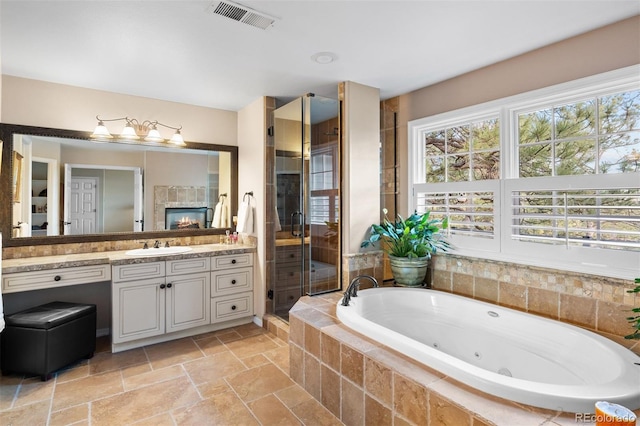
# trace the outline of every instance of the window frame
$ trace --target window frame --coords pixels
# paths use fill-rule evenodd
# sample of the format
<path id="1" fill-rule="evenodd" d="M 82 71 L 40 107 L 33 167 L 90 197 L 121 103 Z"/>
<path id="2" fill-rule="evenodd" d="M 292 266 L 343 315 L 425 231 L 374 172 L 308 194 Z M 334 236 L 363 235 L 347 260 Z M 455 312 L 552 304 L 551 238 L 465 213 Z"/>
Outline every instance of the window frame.
<path id="1" fill-rule="evenodd" d="M 450 240 L 456 249 L 454 253 L 459 255 L 524 264 L 633 280 L 640 274 L 640 251 L 632 251 L 558 246 L 550 249 L 550 245 L 511 240 L 512 213 L 509 211 L 511 192 L 531 188 L 569 189 L 597 187 L 601 184 L 640 188 L 640 172 L 605 174 L 519 178 L 519 137 L 518 118 L 520 114 L 547 108 L 551 106 L 583 101 L 587 98 L 601 96 L 633 90 L 640 90 L 640 64 L 624 68 L 496 100 L 410 121 L 408 125 L 408 182 L 410 194 L 407 207 L 410 213 L 418 206 L 417 193 L 424 192 L 480 191 L 492 186 L 489 182 L 497 182 L 498 189 L 494 201 L 494 239 L 490 244 L 486 241 L 474 242 L 473 237 L 461 238 L 452 236 Z M 424 159 L 424 135 L 433 131 L 498 116 L 500 131 L 500 178 L 496 181 L 481 181 L 426 183 Z"/>

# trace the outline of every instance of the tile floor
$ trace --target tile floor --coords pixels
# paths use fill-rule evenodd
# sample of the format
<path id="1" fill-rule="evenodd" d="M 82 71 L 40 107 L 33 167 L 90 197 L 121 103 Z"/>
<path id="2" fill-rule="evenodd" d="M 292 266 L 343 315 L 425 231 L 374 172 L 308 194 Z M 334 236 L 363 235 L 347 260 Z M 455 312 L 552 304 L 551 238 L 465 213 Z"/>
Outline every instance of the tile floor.
<path id="1" fill-rule="evenodd" d="M 278 425 L 342 425 L 338 419 L 289 378 L 289 350 L 287 342 L 269 331 L 252 324 L 113 354 L 109 350 L 108 342 L 99 339 L 98 349 L 93 359 L 81 361 L 58 373 L 49 382 L 42 382 L 38 377 L 4 376 L 0 377 L 0 425 L 54 426 L 59 425 Z"/>

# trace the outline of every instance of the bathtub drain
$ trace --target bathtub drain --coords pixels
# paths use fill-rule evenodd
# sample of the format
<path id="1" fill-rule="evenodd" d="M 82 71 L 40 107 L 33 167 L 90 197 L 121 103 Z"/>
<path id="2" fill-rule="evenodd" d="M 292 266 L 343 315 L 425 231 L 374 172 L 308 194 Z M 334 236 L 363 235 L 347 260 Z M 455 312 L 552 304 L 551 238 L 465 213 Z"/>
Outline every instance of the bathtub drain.
<path id="1" fill-rule="evenodd" d="M 493 311 L 489 311 L 487 312 L 489 316 L 494 317 L 499 317 L 499 314 L 497 312 Z"/>

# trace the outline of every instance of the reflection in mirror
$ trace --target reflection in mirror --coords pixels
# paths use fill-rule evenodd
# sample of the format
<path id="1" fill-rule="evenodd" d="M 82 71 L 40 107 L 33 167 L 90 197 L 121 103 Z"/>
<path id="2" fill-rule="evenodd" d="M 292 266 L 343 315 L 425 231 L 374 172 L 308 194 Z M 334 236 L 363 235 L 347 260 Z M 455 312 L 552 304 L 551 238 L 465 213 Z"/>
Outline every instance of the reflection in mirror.
<path id="1" fill-rule="evenodd" d="M 138 167 L 80 165 L 65 163 L 64 168 L 64 189 L 62 198 L 64 207 L 63 222 L 63 235 L 79 235 L 109 232 L 139 232 L 143 230 L 142 223 L 142 169 Z M 38 225 L 34 220 L 32 228 Z"/>
<path id="2" fill-rule="evenodd" d="M 188 232 L 208 231 L 218 234 L 231 226 L 230 218 L 234 210 L 237 191 L 237 147 L 189 143 L 185 149 L 122 143 L 99 143 L 77 138 L 85 132 L 61 131 L 71 137 L 55 137 L 56 129 L 43 129 L 2 124 L 0 128 L 4 139 L 10 134 L 12 143 L 4 148 L 22 161 L 11 158 L 11 182 L 3 174 L 2 187 L 4 193 L 13 194 L 12 198 L 2 197 L 2 217 L 10 219 L 9 243 L 58 236 L 89 238 L 144 232 Z M 225 214 L 214 220 L 214 213 L 217 209 Z M 15 132 L 8 131 L 7 127 L 16 128 Z"/>

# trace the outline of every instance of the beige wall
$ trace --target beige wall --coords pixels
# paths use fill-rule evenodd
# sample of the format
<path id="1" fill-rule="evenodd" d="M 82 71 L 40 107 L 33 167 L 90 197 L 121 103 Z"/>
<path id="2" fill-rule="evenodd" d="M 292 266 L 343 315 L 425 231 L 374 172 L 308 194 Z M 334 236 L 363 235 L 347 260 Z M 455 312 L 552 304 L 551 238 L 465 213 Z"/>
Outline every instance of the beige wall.
<path id="1" fill-rule="evenodd" d="M 265 312 L 265 301 L 266 297 L 265 280 L 265 182 L 266 169 L 265 162 L 266 118 L 266 98 L 259 98 L 238 112 L 238 143 L 239 159 L 238 206 L 242 201 L 243 195 L 247 192 L 253 191 L 254 199 L 250 201 L 255 208 L 254 223 L 254 234 L 257 238 L 257 251 L 254 260 L 254 312 L 257 322 L 261 324 L 262 318 Z"/>
<path id="2" fill-rule="evenodd" d="M 409 202 L 407 176 L 408 165 L 407 150 L 407 125 L 408 121 L 441 113 L 593 75 L 640 63 L 640 15 L 530 52 L 401 96 L 398 117 L 399 132 L 398 137 L 398 157 L 400 168 L 405 172 L 400 174 L 399 212 L 406 215 Z"/>
<path id="3" fill-rule="evenodd" d="M 343 192 L 342 197 L 343 213 L 343 254 L 356 253 L 360 251 L 360 245 L 372 223 L 379 223 L 380 212 L 379 188 L 379 148 L 380 134 L 379 89 L 352 82 L 344 82 L 343 153 Z"/>
<path id="4" fill-rule="evenodd" d="M 236 112 L 126 95 L 3 75 L 0 95 L 1 99 L 1 122 L 6 123 L 76 130 L 93 131 L 97 123 L 94 116 L 99 115 L 103 118 L 117 118 L 127 116 L 140 120 L 156 120 L 172 126 L 183 126 L 182 134 L 185 140 L 206 143 L 230 145 L 237 145 L 237 116 Z M 114 123 L 105 123 L 111 132 L 118 133 L 123 129 L 124 121 Z M 173 135 L 170 129 L 158 128 L 166 139 Z"/>

